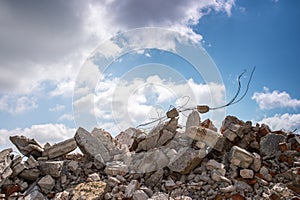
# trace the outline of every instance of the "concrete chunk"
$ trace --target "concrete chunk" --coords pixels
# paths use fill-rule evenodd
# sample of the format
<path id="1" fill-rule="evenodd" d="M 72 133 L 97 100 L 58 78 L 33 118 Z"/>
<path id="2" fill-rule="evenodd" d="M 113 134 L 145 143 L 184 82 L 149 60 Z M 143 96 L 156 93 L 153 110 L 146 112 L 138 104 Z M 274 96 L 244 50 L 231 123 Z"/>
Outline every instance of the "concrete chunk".
<path id="1" fill-rule="evenodd" d="M 220 138 L 222 136 L 216 132 L 206 128 L 194 126 L 191 126 L 186 133 L 188 137 L 192 139 L 197 141 L 201 141 L 205 143 L 207 147 L 213 148 L 216 144 Z"/>
<path id="2" fill-rule="evenodd" d="M 133 194 L 132 198 L 134 199 L 132 200 L 148 200 L 148 195 L 142 190 L 136 190 Z"/>
<path id="3" fill-rule="evenodd" d="M 182 154 L 181 152 L 178 152 L 178 154 L 174 161 L 169 164 L 168 168 L 173 171 L 176 172 L 178 172 L 182 174 L 187 174 L 193 170 L 201 161 L 204 156 L 203 157 L 199 155 L 199 151 L 193 149 L 187 148 L 189 149 L 183 150 Z"/>
<path id="4" fill-rule="evenodd" d="M 44 151 L 41 145 L 34 139 L 30 139 L 24 136 L 10 136 L 10 140 L 17 148 L 23 155 L 28 156 L 32 155 L 32 156 L 36 158 L 42 156 L 42 152 Z"/>
<path id="5" fill-rule="evenodd" d="M 64 161 L 39 161 L 39 168 L 42 174 L 47 175 L 51 175 L 51 176 L 56 178 L 60 177 L 62 170 Z"/>
<path id="6" fill-rule="evenodd" d="M 230 161 L 233 165 L 244 168 L 248 168 L 252 163 L 254 159 L 254 156 L 250 153 L 244 149 L 241 148 L 237 146 L 233 146 L 230 152 Z"/>
<path id="7" fill-rule="evenodd" d="M 76 140 L 75 142 L 74 138 L 73 138 L 66 140 L 62 142 L 55 144 L 52 146 L 46 149 L 45 150 L 42 154 L 43 157 L 49 157 L 47 158 L 51 159 L 65 155 L 75 150 L 77 147 Z"/>
<path id="8" fill-rule="evenodd" d="M 123 175 L 127 174 L 129 170 L 127 165 L 126 165 L 123 163 L 119 161 L 113 161 L 115 162 L 111 162 L 107 163 L 105 170 L 104 170 L 107 175 L 115 176 L 118 175 Z"/>
<path id="9" fill-rule="evenodd" d="M 80 127 L 76 132 L 75 137 L 77 144 L 81 151 L 87 156 L 91 158 L 95 158 L 96 155 L 101 155 L 101 156 L 105 162 L 109 162 L 112 158 L 108 150 L 100 140 L 95 136 L 91 134 L 87 131 L 84 129 Z"/>
<path id="10" fill-rule="evenodd" d="M 243 169 L 241 170 L 240 171 L 240 176 L 243 178 L 248 179 L 253 178 L 254 174 L 254 172 L 250 169 Z"/>
<path id="11" fill-rule="evenodd" d="M 188 116 L 186 123 L 186 132 L 190 127 L 195 126 L 199 126 L 200 124 L 200 117 L 198 111 L 192 111 Z"/>
<path id="12" fill-rule="evenodd" d="M 55 180 L 49 175 L 47 175 L 43 177 L 38 181 L 37 185 L 38 184 L 43 192 L 47 194 L 48 193 L 53 189 L 55 185 Z"/>
<path id="13" fill-rule="evenodd" d="M 267 156 L 271 155 L 275 153 L 279 150 L 279 144 L 285 141 L 285 136 L 278 134 L 270 133 L 268 134 L 262 138 L 261 137 L 260 146 L 260 153 L 265 156 Z"/>

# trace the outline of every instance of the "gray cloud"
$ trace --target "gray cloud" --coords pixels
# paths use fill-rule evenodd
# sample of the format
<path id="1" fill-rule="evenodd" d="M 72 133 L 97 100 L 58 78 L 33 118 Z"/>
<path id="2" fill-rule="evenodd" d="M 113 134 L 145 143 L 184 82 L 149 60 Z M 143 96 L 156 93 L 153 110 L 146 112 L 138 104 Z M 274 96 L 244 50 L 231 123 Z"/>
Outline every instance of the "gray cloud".
<path id="1" fill-rule="evenodd" d="M 205 8 L 209 8 L 221 11 L 228 12 L 228 5 L 234 5 L 233 0 L 226 0 L 219 2 L 212 0 L 189 0 L 185 1 L 177 0 L 124 0 L 120 1 L 114 0 L 89 0 L 85 1 L 67 0 L 55 0 L 51 1 L 47 0 L 4 0 L 0 2 L 0 65 L 0 92 L 7 92 L 26 93 L 37 87 L 44 81 L 53 81 L 68 80 L 75 75 L 80 66 L 83 62 L 85 57 L 96 48 L 99 43 L 115 34 L 119 31 L 123 31 L 130 28 L 149 26 L 178 27 L 183 27 L 187 28 L 188 22 L 196 22 L 204 14 L 200 11 Z M 73 70 L 65 66 L 71 66 Z"/>

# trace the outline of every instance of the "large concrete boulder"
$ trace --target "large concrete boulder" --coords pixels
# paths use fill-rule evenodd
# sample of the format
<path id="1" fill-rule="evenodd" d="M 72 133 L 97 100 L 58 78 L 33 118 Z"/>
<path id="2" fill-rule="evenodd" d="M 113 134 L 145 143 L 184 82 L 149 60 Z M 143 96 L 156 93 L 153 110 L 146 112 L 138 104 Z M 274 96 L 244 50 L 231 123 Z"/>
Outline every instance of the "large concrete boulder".
<path id="1" fill-rule="evenodd" d="M 31 155 L 35 158 L 41 157 L 44 150 L 40 144 L 34 139 L 31 139 L 24 136 L 10 136 L 10 140 L 24 156 L 28 156 L 29 157 Z"/>
<path id="2" fill-rule="evenodd" d="M 105 162 L 108 162 L 112 160 L 112 156 L 110 154 L 108 150 L 102 142 L 94 135 L 90 133 L 84 129 L 80 127 L 76 132 L 75 137 L 74 137 L 77 144 L 81 151 L 87 156 L 93 159 L 97 156 L 103 158 L 101 159 Z"/>

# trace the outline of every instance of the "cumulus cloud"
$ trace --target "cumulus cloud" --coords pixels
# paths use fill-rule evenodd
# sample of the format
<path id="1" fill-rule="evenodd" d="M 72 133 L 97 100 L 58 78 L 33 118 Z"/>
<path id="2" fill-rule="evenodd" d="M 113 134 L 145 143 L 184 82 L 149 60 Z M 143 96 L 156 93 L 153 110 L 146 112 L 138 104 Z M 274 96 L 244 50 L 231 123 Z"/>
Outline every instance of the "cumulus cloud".
<path id="1" fill-rule="evenodd" d="M 62 81 L 74 79 L 84 60 L 96 47 L 100 42 L 110 37 L 120 31 L 126 31 L 126 29 L 149 26 L 153 26 L 173 28 L 183 32 L 196 35 L 189 27 L 190 24 L 195 24 L 203 15 L 207 14 L 212 10 L 219 12 L 226 12 L 229 16 L 235 0 L 225 0 L 221 1 L 209 0 L 190 0 L 186 1 L 160 0 L 149 1 L 129 0 L 120 1 L 112 0 L 62 1 L 54 2 L 30 0 L 23 2 L 5 0 L 0 2 L 0 25 L 3 29 L 0 33 L 0 41 L 1 45 L 0 50 L 0 92 L 31 93 L 34 88 L 38 88 L 43 81 L 53 81 L 58 84 Z M 63 93 L 54 93 L 58 95 Z"/>
<path id="2" fill-rule="evenodd" d="M 180 83 L 165 79 L 154 74 L 146 79 L 135 78 L 132 80 L 124 80 L 117 78 L 112 79 L 108 78 L 102 80 L 94 92 L 83 96 L 74 102 L 74 107 L 76 120 L 79 121 L 80 125 L 92 129 L 96 124 L 85 124 L 93 121 L 83 121 L 91 115 L 96 116 L 99 127 L 106 128 L 111 133 L 116 134 L 129 127 L 134 127 L 142 123 L 150 121 L 154 118 L 160 117 L 162 113 L 166 112 L 171 104 L 176 107 L 184 105 L 187 108 L 192 107 L 196 107 L 197 104 L 206 104 L 210 106 L 224 105 L 225 93 L 225 89 L 223 85 L 212 83 L 203 84 L 194 82 L 192 79 Z"/>
<path id="3" fill-rule="evenodd" d="M 73 121 L 74 119 L 73 115 L 71 114 L 63 114 L 63 115 L 59 117 L 58 121 Z"/>
<path id="4" fill-rule="evenodd" d="M 0 146 L 3 147 L 7 147 L 11 146 L 11 142 L 9 140 L 9 136 L 16 135 L 23 135 L 30 138 L 34 138 L 43 145 L 47 142 L 49 142 L 52 144 L 68 139 L 74 136 L 76 130 L 74 128 L 70 128 L 66 126 L 63 124 L 41 124 L 37 125 L 33 125 L 29 128 L 25 128 L 23 129 L 17 128 L 12 130 L 0 129 Z"/>
<path id="5" fill-rule="evenodd" d="M 0 98 L 0 111 L 7 112 L 7 113 L 15 115 L 16 114 L 20 114 L 27 111 L 34 109 L 36 109 L 38 106 L 35 98 L 26 96 L 13 96 L 5 95 Z"/>
<path id="6" fill-rule="evenodd" d="M 277 114 L 271 117 L 267 117 L 262 119 L 259 123 L 261 124 L 264 123 L 270 126 L 272 130 L 279 130 L 283 129 L 289 131 L 293 131 L 297 128 L 297 132 L 300 133 L 300 114 L 294 114 L 286 113 L 284 114 Z"/>
<path id="7" fill-rule="evenodd" d="M 285 91 L 279 92 L 281 91 L 275 90 L 271 92 L 270 92 L 268 88 L 264 87 L 264 92 L 255 92 L 252 97 L 258 104 L 260 108 L 265 110 L 269 109 L 280 108 L 292 108 L 296 109 L 296 108 L 300 107 L 300 100 L 298 99 L 293 99 L 290 95 L 290 94 Z"/>

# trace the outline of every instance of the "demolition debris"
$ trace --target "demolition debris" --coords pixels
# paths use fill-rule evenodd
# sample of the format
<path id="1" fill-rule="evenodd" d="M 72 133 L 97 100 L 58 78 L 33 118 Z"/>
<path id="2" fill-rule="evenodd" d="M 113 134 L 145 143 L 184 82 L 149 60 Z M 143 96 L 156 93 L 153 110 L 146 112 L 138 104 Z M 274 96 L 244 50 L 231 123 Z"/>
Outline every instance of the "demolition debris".
<path id="1" fill-rule="evenodd" d="M 186 131 L 178 127 L 178 113 L 171 111 L 168 115 L 169 120 L 156 126 L 148 134 L 136 128 L 129 128 L 113 138 L 109 133 L 102 129 L 95 129 L 91 132 L 79 127 L 73 138 L 53 145 L 48 144 L 44 145 L 33 139 L 22 136 L 11 136 L 10 140 L 14 144 L 21 154 L 13 153 L 11 148 L 2 150 L 0 154 L 0 199 L 20 200 L 69 199 L 109 199 L 158 200 L 171 199 L 175 200 L 208 199 L 231 199 L 235 200 L 252 199 L 268 199 L 272 200 L 283 199 L 299 199 L 300 193 L 300 136 L 291 132 L 273 131 L 266 125 L 252 125 L 251 121 L 244 122 L 233 116 L 227 116 L 224 120 L 219 133 L 209 119 L 201 122 L 198 112 L 191 112 L 186 123 Z M 71 153 L 78 147 L 82 153 Z"/>

